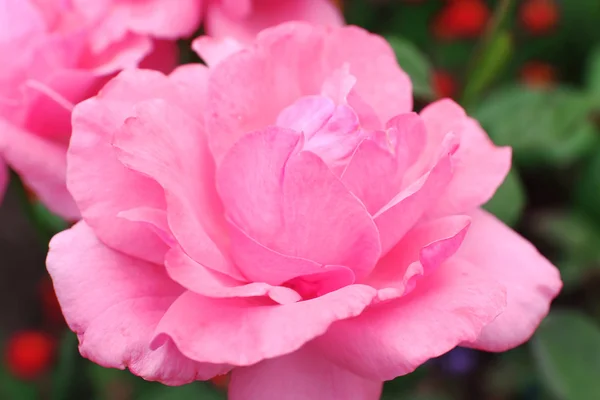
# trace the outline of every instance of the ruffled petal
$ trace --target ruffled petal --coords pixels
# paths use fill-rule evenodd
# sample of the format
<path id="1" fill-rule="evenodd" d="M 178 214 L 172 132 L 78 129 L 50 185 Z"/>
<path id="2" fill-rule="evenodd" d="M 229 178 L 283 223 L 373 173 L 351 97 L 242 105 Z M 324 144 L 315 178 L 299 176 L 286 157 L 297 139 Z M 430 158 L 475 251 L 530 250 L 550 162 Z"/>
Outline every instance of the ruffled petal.
<path id="1" fill-rule="evenodd" d="M 261 362 L 253 366 L 234 369 L 228 389 L 230 400 L 239 400 L 255 399 L 268 400 L 293 400 L 300 399 L 323 400 L 339 399 L 350 400 L 378 400 L 381 394 L 383 383 L 379 381 L 372 381 L 361 377 L 330 362 L 308 345 L 290 354 Z"/>
<path id="2" fill-rule="evenodd" d="M 239 366 L 251 365 L 262 360 L 275 357 L 293 352 L 315 337 L 323 334 L 334 321 L 357 316 L 368 306 L 376 295 L 376 291 L 372 288 L 362 285 L 352 285 L 313 299 L 284 305 L 274 304 L 268 299 L 257 299 L 241 298 L 219 299 L 205 297 L 188 291 L 176 300 L 158 325 L 152 348 L 162 345 L 168 338 L 172 339 L 183 354 L 196 361 Z"/>
<path id="3" fill-rule="evenodd" d="M 371 307 L 357 318 L 335 322 L 326 334 L 314 340 L 321 353 L 331 360 L 361 376 L 375 380 L 389 380 L 409 373 L 429 359 L 444 354 L 462 342 L 476 340 L 485 326 L 489 324 L 503 311 L 506 304 L 506 293 L 504 287 L 468 262 L 453 257 L 444 263 L 436 272 L 420 280 L 416 287 L 409 295 Z"/>
<path id="4" fill-rule="evenodd" d="M 476 265 L 479 270 L 496 280 L 507 288 L 507 306 L 505 311 L 489 325 L 485 327 L 481 335 L 468 346 L 489 351 L 504 351 L 517 346 L 528 340 L 549 310 L 551 301 L 559 292 L 562 287 L 559 271 L 526 240 L 490 214 L 481 209 L 471 213 L 473 223 L 457 255 Z"/>
<path id="5" fill-rule="evenodd" d="M 85 222 L 80 222 L 73 227 L 55 236 L 51 242 L 47 263 L 63 313 L 69 326 L 79 337 L 81 354 L 104 367 L 128 369 L 147 380 L 157 380 L 170 385 L 179 385 L 199 379 L 207 379 L 229 370 L 228 366 L 198 363 L 183 356 L 172 343 L 166 341 L 162 347 L 150 350 L 149 346 L 153 330 L 173 301 L 183 292 L 183 288 L 171 281 L 162 267 L 136 259 L 110 249 L 100 242 Z"/>

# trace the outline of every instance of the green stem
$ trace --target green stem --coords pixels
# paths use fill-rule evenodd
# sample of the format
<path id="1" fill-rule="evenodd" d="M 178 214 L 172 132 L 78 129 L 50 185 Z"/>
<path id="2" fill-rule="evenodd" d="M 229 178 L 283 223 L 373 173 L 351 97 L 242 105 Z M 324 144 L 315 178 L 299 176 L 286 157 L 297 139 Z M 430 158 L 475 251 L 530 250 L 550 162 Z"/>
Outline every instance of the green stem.
<path id="1" fill-rule="evenodd" d="M 503 33 L 507 34 L 502 29 L 505 22 L 513 5 L 513 0 L 500 0 L 486 29 L 479 42 L 475 47 L 466 69 L 465 90 L 463 93 L 462 102 L 464 106 L 473 101 L 478 91 L 469 90 L 475 85 L 471 81 L 472 77 L 477 75 L 477 69 L 481 68 L 481 64 L 486 62 L 487 52 L 490 47 L 494 45 L 498 38 Z M 475 86 L 479 86 L 477 83 Z"/>
<path id="2" fill-rule="evenodd" d="M 480 60 L 485 49 L 489 47 L 490 44 L 494 39 L 503 25 L 512 7 L 513 0 L 501 0 L 496 8 L 490 21 L 487 26 L 485 31 L 476 47 L 468 64 L 467 73 L 472 72 Z"/>

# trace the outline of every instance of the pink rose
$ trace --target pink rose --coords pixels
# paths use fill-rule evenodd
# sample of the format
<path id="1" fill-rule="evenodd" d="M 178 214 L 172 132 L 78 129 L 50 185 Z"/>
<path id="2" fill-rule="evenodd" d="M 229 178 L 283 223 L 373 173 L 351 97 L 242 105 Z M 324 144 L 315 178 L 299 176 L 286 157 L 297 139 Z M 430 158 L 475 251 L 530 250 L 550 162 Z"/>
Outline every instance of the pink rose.
<path id="1" fill-rule="evenodd" d="M 557 270 L 527 241 L 478 207 L 490 198 L 509 170 L 511 150 L 494 146 L 479 125 L 451 100 L 436 102 L 419 114 L 412 113 L 411 84 L 385 40 L 356 27 L 320 28 L 300 23 L 290 23 L 262 32 L 251 47 L 232 54 L 209 67 L 187 64 L 168 76 L 145 70 L 125 71 L 74 110 L 74 131 L 68 155 L 68 186 L 82 212 L 83 221 L 52 239 L 47 263 L 68 324 L 79 336 L 81 354 L 104 366 L 129 369 L 143 378 L 176 385 L 231 371 L 230 399 L 376 400 L 384 381 L 413 371 L 418 365 L 459 345 L 500 352 L 527 341 L 562 286 Z"/>
<path id="2" fill-rule="evenodd" d="M 65 155 L 70 135 L 70 112 L 74 104 L 96 93 L 109 77 L 123 68 L 134 67 L 141 62 L 147 67 L 168 71 L 175 66 L 177 51 L 173 39 L 183 35 L 191 35 L 197 26 L 201 8 L 197 0 L 152 0 L 142 1 L 92 0 L 0 0 L 0 128 L 0 155 L 8 165 L 18 172 L 28 186 L 54 211 L 69 219 L 76 219 L 79 213 L 65 186 Z"/>

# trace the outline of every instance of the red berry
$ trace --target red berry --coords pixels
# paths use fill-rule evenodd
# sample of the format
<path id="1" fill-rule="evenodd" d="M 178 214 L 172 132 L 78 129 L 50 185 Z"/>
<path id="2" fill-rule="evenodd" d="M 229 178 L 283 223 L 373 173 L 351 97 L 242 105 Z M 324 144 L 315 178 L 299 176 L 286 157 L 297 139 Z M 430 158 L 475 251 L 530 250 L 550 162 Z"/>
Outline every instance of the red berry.
<path id="1" fill-rule="evenodd" d="M 55 346 L 53 338 L 43 332 L 35 331 L 23 331 L 15 334 L 9 338 L 6 349 L 5 358 L 8 370 L 20 379 L 29 380 L 34 379 L 47 371 L 53 361 Z"/>
<path id="2" fill-rule="evenodd" d="M 519 14 L 521 23 L 528 32 L 535 35 L 541 35 L 550 32 L 557 24 L 559 17 L 559 13 L 558 8 L 554 0 L 528 0 L 521 6 Z"/>
<path id="3" fill-rule="evenodd" d="M 556 80 L 556 70 L 552 65 L 542 62 L 536 61 L 532 61 L 525 64 L 520 71 L 521 82 L 526 85 L 532 87 L 547 87 L 552 85 Z"/>
<path id="4" fill-rule="evenodd" d="M 214 377 L 210 380 L 215 386 L 225 390 L 228 386 L 230 379 L 230 375 L 228 374 L 221 374 L 223 375 L 218 375 Z"/>
<path id="5" fill-rule="evenodd" d="M 433 72 L 432 77 L 432 85 L 434 93 L 437 98 L 451 98 L 455 96 L 457 86 L 453 76 L 447 72 L 442 70 L 438 70 Z"/>
<path id="6" fill-rule="evenodd" d="M 463 0 L 450 2 L 442 9 L 435 19 L 433 28 L 435 35 L 442 39 L 472 38 L 480 35 L 483 31 L 490 17 L 490 11 L 486 5 L 482 0 Z"/>

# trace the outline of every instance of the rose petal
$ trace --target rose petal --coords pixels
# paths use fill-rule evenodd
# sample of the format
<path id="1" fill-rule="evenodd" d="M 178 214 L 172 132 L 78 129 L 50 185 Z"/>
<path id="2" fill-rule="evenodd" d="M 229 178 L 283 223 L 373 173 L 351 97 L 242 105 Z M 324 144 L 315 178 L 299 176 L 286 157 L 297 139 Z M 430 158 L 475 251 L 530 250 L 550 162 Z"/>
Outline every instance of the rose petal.
<path id="1" fill-rule="evenodd" d="M 244 48 L 242 44 L 236 40 L 230 37 L 226 37 L 218 39 L 208 36 L 200 36 L 192 42 L 192 48 L 209 66 L 214 67 L 229 56 L 236 53 Z"/>
<path id="2" fill-rule="evenodd" d="M 153 344 L 154 348 L 170 337 L 185 356 L 200 362 L 223 363 L 239 366 L 251 365 L 262 360 L 293 352 L 315 337 L 324 333 L 334 321 L 359 315 L 371 302 L 376 295 L 376 291 L 368 286 L 360 285 L 351 285 L 314 299 L 283 305 L 246 298 L 214 299 L 187 292 L 176 300 L 159 324 Z"/>
<path id="3" fill-rule="evenodd" d="M 363 203 L 367 208 L 371 215 L 374 215 L 396 195 L 401 191 L 404 175 L 422 149 L 426 134 L 424 125 L 416 114 L 405 114 L 396 117 L 389 123 L 387 132 L 375 132 L 373 138 L 364 140 L 360 143 L 351 157 L 342 175 L 341 180 Z"/>
<path id="4" fill-rule="evenodd" d="M 442 148 L 442 153 L 434 167 L 422 177 L 397 195 L 374 216 L 381 238 L 383 254 L 387 253 L 415 224 L 425 213 L 429 208 L 436 204 L 452 178 L 452 155 L 457 148 L 453 145 L 453 138 L 450 134 Z"/>
<path id="5" fill-rule="evenodd" d="M 232 222 L 251 238 L 265 247 L 283 255 L 310 260 L 322 265 L 343 265 L 353 270 L 357 276 L 365 276 L 375 264 L 380 252 L 378 233 L 372 219 L 362 205 L 331 172 L 321 159 L 312 153 L 306 151 L 291 155 L 299 141 L 299 135 L 281 128 L 270 128 L 264 131 L 250 134 L 241 139 L 225 158 L 218 172 L 217 185 L 227 213 Z M 266 276 L 253 275 L 252 280 L 265 280 Z M 245 268 L 245 275 L 254 273 L 249 268 Z M 274 280 L 271 284 L 281 283 Z"/>
<path id="6" fill-rule="evenodd" d="M 113 134 L 122 122 L 115 113 L 117 106 L 108 106 L 95 97 L 79 104 L 73 112 L 73 135 L 68 153 L 67 186 L 75 199 L 85 221 L 90 225 L 101 240 L 111 247 L 142 259 L 158 263 L 162 263 L 167 246 L 151 227 L 142 222 L 134 222 L 118 217 L 119 212 L 140 207 L 165 209 L 164 193 L 158 184 L 134 171 L 128 169 L 119 162 L 110 141 Z M 89 190 L 93 188 L 102 187 L 103 191 Z"/>
<path id="7" fill-rule="evenodd" d="M 0 118 L 0 153 L 5 163 L 15 170 L 27 186 L 32 189 L 44 204 L 52 211 L 70 220 L 76 220 L 80 214 L 77 206 L 65 186 L 66 162 L 65 155 L 66 147 L 56 144 L 18 128 Z"/>
<path id="8" fill-rule="evenodd" d="M 412 112 L 412 86 L 409 76 L 398 66 L 395 54 L 390 46 L 382 37 L 375 35 L 355 26 L 350 26 L 340 29 L 333 29 L 329 31 L 323 58 L 326 63 L 325 71 L 331 71 L 349 64 L 349 73 L 356 78 L 356 83 L 353 89 L 358 97 L 372 108 L 383 124 L 397 114 Z M 352 96 L 349 96 L 349 105 L 354 107 Z"/>
<path id="9" fill-rule="evenodd" d="M 397 64 L 394 53 L 384 40 L 356 27 L 327 29 L 293 21 L 261 32 L 253 46 L 227 58 L 213 71 L 209 84 L 209 97 L 211 101 L 208 106 L 207 125 L 211 147 L 218 164 L 226 152 L 243 135 L 274 123 L 282 110 L 303 96 L 320 94 L 324 83 L 333 71 L 348 65 L 350 74 L 356 78 L 357 83 L 348 95 L 349 106 L 359 111 L 360 121 L 364 123 L 362 116 L 375 112 L 382 122 L 399 113 L 410 112 L 412 105 L 412 97 L 410 80 Z M 306 63 L 310 59 L 321 60 L 320 62 Z"/>
<path id="10" fill-rule="evenodd" d="M 390 288 L 396 288 L 402 293 L 406 290 L 412 290 L 415 283 L 415 278 L 435 272 L 439 266 L 456 253 L 464 239 L 470 225 L 470 217 L 462 215 L 458 215 L 428 221 L 420 223 L 408 232 L 396 246 L 380 260 L 374 270 L 363 283 L 379 289 Z M 419 263 L 420 267 L 411 266 L 414 263 Z"/>
<path id="11" fill-rule="evenodd" d="M 382 389 L 382 382 L 368 380 L 354 374 L 328 361 L 308 345 L 290 354 L 261 362 L 253 366 L 234 369 L 228 391 L 230 400 L 260 399 L 267 400 L 291 400 L 300 399 L 323 400 L 339 399 L 352 400 L 379 400 Z"/>
<path id="12" fill-rule="evenodd" d="M 249 281 L 265 282 L 272 285 L 280 285 L 290 280 L 308 275 L 312 275 L 325 272 L 327 266 L 305 258 L 285 255 L 266 247 L 250 237 L 233 223 L 230 227 L 231 251 L 233 260 L 235 264 Z M 355 278 L 353 271 L 346 267 L 342 266 L 330 266 L 329 269 L 346 270 L 349 274 L 340 271 L 347 279 L 345 283 L 350 284 L 354 282 Z"/>
<path id="13" fill-rule="evenodd" d="M 427 107 L 420 113 L 428 129 L 428 144 L 423 157 L 430 157 L 448 132 L 454 132 L 459 138 L 460 146 L 455 155 L 455 171 L 452 180 L 435 209 L 430 214 L 439 216 L 467 212 L 485 203 L 490 199 L 509 171 L 511 162 L 511 149 L 507 147 L 496 147 L 476 121 L 467 117 L 463 109 L 451 100 L 441 100 Z"/>
<path id="14" fill-rule="evenodd" d="M 196 89 L 204 83 L 200 79 L 188 89 L 184 89 L 179 79 L 181 73 L 189 73 L 200 70 L 189 68 L 174 75 L 172 80 L 157 72 L 145 70 L 132 70 L 124 71 L 106 85 L 96 97 L 80 103 L 73 111 L 73 133 L 68 154 L 67 185 L 77 204 L 84 218 L 103 242 L 114 248 L 131 255 L 155 262 L 162 263 L 167 247 L 150 227 L 143 223 L 135 223 L 116 216 L 119 212 L 141 207 L 146 207 L 166 210 L 166 205 L 163 189 L 154 181 L 124 166 L 118 160 L 112 144 L 113 135 L 119 130 L 126 118 L 132 115 L 135 103 L 152 98 L 162 98 L 191 112 L 195 107 L 203 105 L 196 102 L 197 98 L 188 94 L 188 90 Z M 90 189 L 90 187 L 104 188 L 100 191 Z"/>
<path id="15" fill-rule="evenodd" d="M 128 118 L 123 127 L 114 138 L 114 145 L 118 150 L 118 158 L 124 165 L 153 179 L 161 185 L 165 192 L 169 225 L 174 236 L 184 249 L 193 259 L 209 268 L 228 274 L 235 278 L 241 277 L 235 267 L 228 261 L 225 251 L 227 241 L 222 206 L 215 189 L 215 167 L 203 133 L 203 127 L 183 111 L 161 99 L 140 102 L 136 107 L 132 117 Z"/>
<path id="16" fill-rule="evenodd" d="M 562 286 L 558 270 L 527 241 L 493 216 L 481 209 L 471 213 L 472 224 L 463 244 L 457 254 L 477 266 L 480 270 L 507 287 L 507 308 L 501 315 L 483 330 L 481 335 L 469 346 L 490 351 L 504 351 L 519 345 L 529 339 L 541 321 L 548 313 L 551 301 L 558 293 Z"/>
<path id="17" fill-rule="evenodd" d="M 170 277 L 184 287 L 198 294 L 209 297 L 217 298 L 240 297 L 255 297 L 268 296 L 273 300 L 281 304 L 293 303 L 300 300 L 301 296 L 293 290 L 286 287 L 276 286 L 272 286 L 266 283 L 258 282 L 246 283 L 237 281 L 226 275 L 211 270 L 197 263 L 184 253 L 181 248 L 175 247 L 168 252 L 165 259 L 165 266 Z"/>
<path id="18" fill-rule="evenodd" d="M 420 280 L 415 289 L 407 296 L 374 306 L 356 318 L 335 322 L 326 334 L 314 340 L 321 353 L 331 360 L 361 376 L 375 380 L 388 380 L 411 372 L 428 359 L 444 354 L 462 342 L 473 340 L 478 337 L 483 327 L 493 321 L 506 305 L 506 293 L 504 287 L 478 270 L 478 267 L 460 259 L 453 258 L 447 261 L 434 273 Z"/>
<path id="19" fill-rule="evenodd" d="M 179 385 L 199 379 L 207 379 L 228 370 L 227 366 L 197 363 L 184 357 L 172 343 L 165 343 L 163 347 L 153 350 L 149 349 L 152 332 L 167 309 L 182 292 L 182 288 L 170 280 L 161 267 L 115 252 L 98 241 L 91 229 L 82 221 L 56 236 L 51 240 L 47 263 L 66 321 L 79 338 L 82 355 L 105 367 L 128 369 L 148 380 L 157 380 L 172 385 Z"/>

